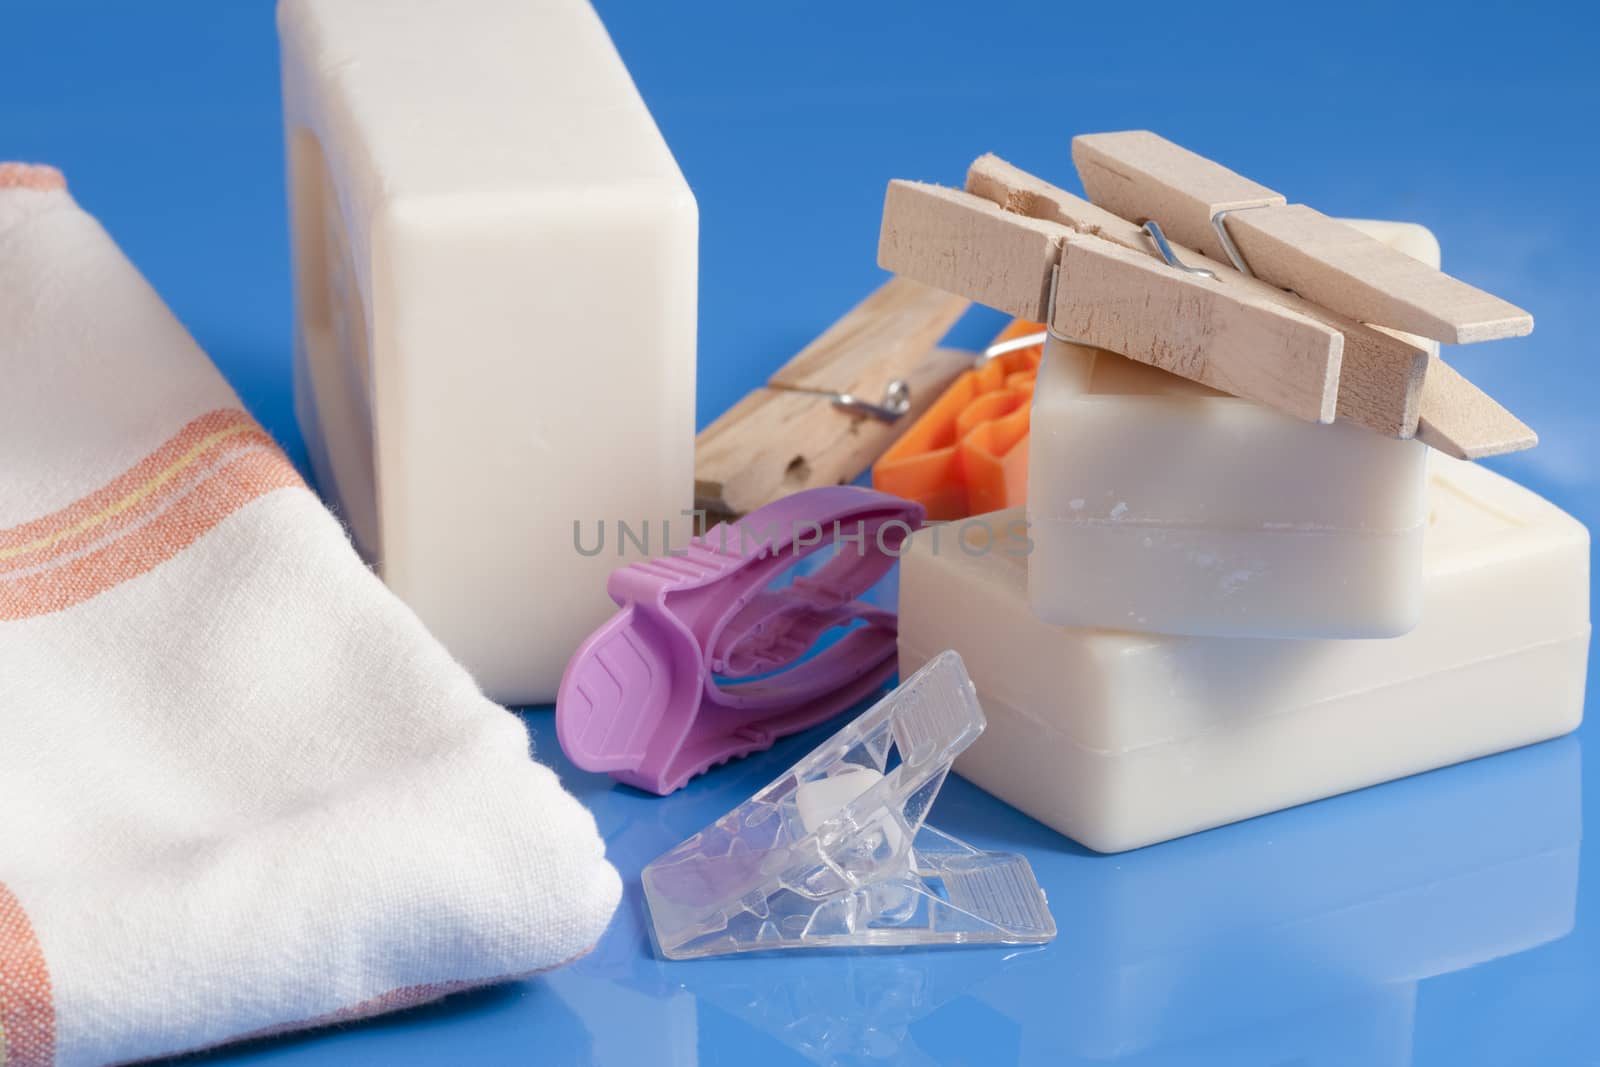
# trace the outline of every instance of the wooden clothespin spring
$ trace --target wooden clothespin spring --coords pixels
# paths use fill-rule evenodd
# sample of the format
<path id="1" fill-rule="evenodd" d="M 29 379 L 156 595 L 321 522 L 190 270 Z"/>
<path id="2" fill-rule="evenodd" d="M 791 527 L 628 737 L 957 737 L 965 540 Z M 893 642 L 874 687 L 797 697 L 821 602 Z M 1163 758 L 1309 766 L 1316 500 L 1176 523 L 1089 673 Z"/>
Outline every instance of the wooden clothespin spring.
<path id="1" fill-rule="evenodd" d="M 718 517 L 741 516 L 773 500 L 810 487 L 850 483 L 867 469 L 974 358 L 973 354 L 937 348 L 937 343 L 970 305 L 970 300 L 898 276 L 888 281 L 771 376 L 766 385 L 750 393 L 701 432 L 696 439 L 696 506 Z"/>

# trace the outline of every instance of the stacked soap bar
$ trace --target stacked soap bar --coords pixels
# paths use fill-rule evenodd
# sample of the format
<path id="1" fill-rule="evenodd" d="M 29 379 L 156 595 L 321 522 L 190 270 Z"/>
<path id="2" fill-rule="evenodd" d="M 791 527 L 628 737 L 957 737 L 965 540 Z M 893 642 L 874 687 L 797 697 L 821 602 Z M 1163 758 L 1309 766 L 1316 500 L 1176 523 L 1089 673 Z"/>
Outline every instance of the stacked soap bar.
<path id="1" fill-rule="evenodd" d="M 681 547 L 693 490 L 697 233 L 696 202 L 598 18 L 585 0 L 405 0 L 284 0 L 279 9 L 296 287 L 296 407 L 320 484 L 382 576 L 495 699 L 529 704 L 553 699 L 569 652 L 612 611 L 604 583 L 623 558 L 644 558 L 661 549 L 670 522 Z M 626 542 L 617 524 L 625 519 L 644 541 Z"/>
<path id="2" fill-rule="evenodd" d="M 1427 447 L 1419 442 L 1381 437 L 1356 426 L 1311 424 L 1104 351 L 1050 338 L 1036 389 L 1028 514 L 1037 548 L 1030 574 L 1031 603 L 1042 620 L 1071 625 L 1104 625 L 1159 633 L 1257 637 L 1372 637 L 1404 634 L 1419 622 Z"/>
<path id="3" fill-rule="evenodd" d="M 1404 634 L 1419 623 L 1426 446 L 1417 441 L 1384 437 L 1347 423 L 1313 424 L 1144 364 L 1051 337 L 1036 385 L 1027 512 L 1036 546 L 1029 575 L 1033 608 L 1044 621 L 1171 634 L 1253 637 L 1377 637 Z M 1423 226 L 1368 223 L 1374 235 L 1438 260 L 1438 245 Z"/>
<path id="4" fill-rule="evenodd" d="M 1547 501 L 1487 470 L 1345 422 L 1309 423 L 1131 359 L 1050 336 L 1034 391 L 1027 505 L 974 519 L 957 531 L 918 533 L 902 562 L 900 652 L 903 673 L 949 647 L 961 652 L 988 716 L 989 729 L 956 764 L 957 772 L 1076 840 L 1104 852 L 1125 850 L 1568 732 L 1581 720 L 1589 635 L 1587 530 Z M 1438 243 L 1418 225 L 1362 222 L 1353 225 L 1435 267 Z"/>
<path id="5" fill-rule="evenodd" d="M 988 718 L 988 729 L 955 765 L 959 774 L 1091 848 L 1108 852 L 1126 850 L 1398 777 L 1558 736 L 1575 728 L 1581 719 L 1589 636 L 1588 532 L 1581 524 L 1533 493 L 1490 471 L 1434 453 L 1430 461 L 1421 569 L 1421 625 L 1400 638 L 1263 640 L 1144 634 L 1106 628 L 1056 626 L 1037 617 L 1028 600 L 1029 571 L 1039 553 L 1021 509 L 997 513 L 935 540 L 932 529 L 917 534 L 902 562 L 900 651 L 903 674 L 949 647 L 961 652 Z"/>

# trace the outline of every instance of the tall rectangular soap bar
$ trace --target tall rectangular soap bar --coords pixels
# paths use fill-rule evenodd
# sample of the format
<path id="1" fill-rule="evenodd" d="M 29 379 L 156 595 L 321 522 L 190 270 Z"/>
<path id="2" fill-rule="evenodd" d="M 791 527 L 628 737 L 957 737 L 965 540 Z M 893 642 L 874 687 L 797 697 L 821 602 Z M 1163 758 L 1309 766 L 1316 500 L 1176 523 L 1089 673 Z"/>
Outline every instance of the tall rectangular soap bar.
<path id="1" fill-rule="evenodd" d="M 583 0 L 282 0 L 279 12 L 296 292 L 295 403 L 320 485 L 380 573 L 496 700 L 523 703 L 551 700 L 571 650 L 614 609 L 605 593 L 605 578 L 621 563 L 618 521 L 649 526 L 658 553 L 664 521 L 683 528 L 692 503 L 698 222 L 695 200 L 597 16 Z"/>
<path id="2" fill-rule="evenodd" d="M 1582 525 L 1530 491 L 1486 469 L 1435 454 L 1430 459 L 1429 516 L 1423 551 L 1423 622 L 1404 637 L 1384 640 L 1265 640 L 1171 636 L 1050 625 L 1038 619 L 1026 600 L 1029 536 L 1021 508 L 970 521 L 959 542 L 953 529 L 919 531 L 901 562 L 900 669 L 905 674 L 948 647 L 962 654 L 989 721 L 986 731 L 955 764 L 959 774 L 1094 850 L 1123 851 L 1350 790 L 1565 734 L 1581 721 L 1589 638 L 1589 535 Z"/>
<path id="3" fill-rule="evenodd" d="M 1051 338 L 1035 389 L 1029 460 L 1028 510 L 1037 549 L 1030 577 L 1033 607 L 1046 622 L 1174 634 L 1261 637 L 1371 637 L 1400 635 L 1418 624 L 1426 451 L 1420 442 L 1386 438 L 1349 424 L 1311 424 L 1135 361 Z M 1412 254 L 1438 259 L 1438 244 L 1424 227 L 1400 223 L 1351 223 Z"/>

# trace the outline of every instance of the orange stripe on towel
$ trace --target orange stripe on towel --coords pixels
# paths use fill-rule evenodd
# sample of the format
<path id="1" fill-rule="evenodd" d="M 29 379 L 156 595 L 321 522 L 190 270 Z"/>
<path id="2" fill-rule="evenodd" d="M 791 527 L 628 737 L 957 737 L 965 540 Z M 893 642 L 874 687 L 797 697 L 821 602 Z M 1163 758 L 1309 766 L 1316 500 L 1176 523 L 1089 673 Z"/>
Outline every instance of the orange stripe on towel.
<path id="1" fill-rule="evenodd" d="M 0 571 L 29 566 L 67 552 L 86 538 L 94 539 L 133 523 L 168 496 L 182 491 L 184 474 L 205 463 L 218 447 L 245 437 L 270 447 L 271 441 L 241 409 L 219 409 L 197 417 L 144 459 L 100 489 L 51 514 L 7 530 L 0 530 Z"/>
<path id="2" fill-rule="evenodd" d="M 31 924 L 16 898 L 4 884 L 0 882 L 0 1067 L 52 1067 L 55 1055 L 55 1020 L 50 977 L 44 956 Z"/>
<path id="3" fill-rule="evenodd" d="M 20 619 L 65 609 L 148 571 L 182 551 L 237 508 L 275 489 L 304 486 L 291 464 L 245 412 L 230 409 L 211 412 L 191 422 L 157 450 L 103 488 L 53 514 L 0 533 L 0 621 Z"/>
<path id="4" fill-rule="evenodd" d="M 24 188 L 41 191 L 61 190 L 66 188 L 66 182 L 61 172 L 53 166 L 13 162 L 0 163 L 0 188 Z M 0 1067 L 4 1067 L 4 1061 L 0 1059 Z"/>

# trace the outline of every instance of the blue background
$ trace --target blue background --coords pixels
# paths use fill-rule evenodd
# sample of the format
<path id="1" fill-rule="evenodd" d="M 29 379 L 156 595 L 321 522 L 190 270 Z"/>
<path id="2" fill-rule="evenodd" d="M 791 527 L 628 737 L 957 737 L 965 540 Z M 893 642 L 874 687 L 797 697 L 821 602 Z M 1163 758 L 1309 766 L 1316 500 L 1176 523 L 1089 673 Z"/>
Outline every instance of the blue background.
<path id="1" fill-rule="evenodd" d="M 1600 259 L 1591 248 L 1600 34 L 1589 5 L 828 2 L 601 2 L 597 4 L 701 203 L 700 423 L 709 421 L 877 283 L 874 249 L 884 181 L 896 175 L 958 183 L 970 158 L 988 149 L 1076 189 L 1067 144 L 1072 133 L 1147 126 L 1330 213 L 1422 221 L 1440 237 L 1448 269 L 1535 311 L 1535 336 L 1457 351 L 1456 365 L 1541 431 L 1538 450 L 1494 463 L 1594 525 L 1598 510 L 1592 331 Z M 1096 857 L 958 780 L 947 785 L 931 821 L 977 845 L 1025 850 L 1047 891 L 1062 934 L 1048 948 L 661 963 L 647 955 L 636 886 L 598 952 L 573 968 L 370 1023 L 208 1055 L 207 1062 L 562 1063 L 1026 1063 L 1409 1064 L 1600 1063 L 1600 891 L 1580 827 L 1600 814 L 1600 784 L 1581 756 L 1596 727 L 1591 720 L 1574 736 L 1121 856 Z M 0 2 L 0 157 L 56 163 L 299 464 L 306 458 L 289 399 L 290 306 L 275 39 L 270 2 L 22 3 Z M 750 794 L 827 733 L 824 729 L 714 773 L 667 802 L 622 790 L 561 763 L 547 711 L 530 712 L 540 751 L 594 809 L 624 876 Z M 1001 324 L 980 310 L 959 325 L 954 340 L 976 346 Z"/>

